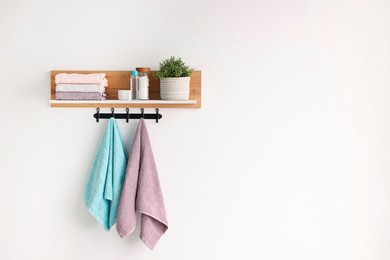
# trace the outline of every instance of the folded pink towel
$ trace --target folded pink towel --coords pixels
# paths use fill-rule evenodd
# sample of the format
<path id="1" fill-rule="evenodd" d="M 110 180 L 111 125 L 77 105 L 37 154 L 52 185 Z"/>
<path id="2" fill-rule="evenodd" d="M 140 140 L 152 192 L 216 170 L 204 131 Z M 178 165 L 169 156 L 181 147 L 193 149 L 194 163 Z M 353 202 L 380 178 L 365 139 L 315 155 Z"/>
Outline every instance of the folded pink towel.
<path id="1" fill-rule="evenodd" d="M 140 236 L 142 241 L 152 250 L 160 238 L 168 228 L 167 219 L 163 198 L 153 154 L 147 130 L 143 119 L 140 119 L 134 141 L 126 172 L 125 180 L 121 196 L 121 201 L 119 206 L 116 227 L 118 234 L 122 237 L 129 235 L 135 230 L 136 222 L 136 212 L 141 212 L 141 229 Z"/>
<path id="2" fill-rule="evenodd" d="M 108 86 L 108 82 L 106 78 L 105 79 L 106 74 L 104 73 L 81 74 L 73 73 L 60 73 L 55 76 L 55 83 L 58 84 L 103 84 L 104 86 Z"/>
<path id="3" fill-rule="evenodd" d="M 106 94 L 99 92 L 56 92 L 56 94 L 55 95 L 57 100 L 102 100 L 106 99 Z"/>

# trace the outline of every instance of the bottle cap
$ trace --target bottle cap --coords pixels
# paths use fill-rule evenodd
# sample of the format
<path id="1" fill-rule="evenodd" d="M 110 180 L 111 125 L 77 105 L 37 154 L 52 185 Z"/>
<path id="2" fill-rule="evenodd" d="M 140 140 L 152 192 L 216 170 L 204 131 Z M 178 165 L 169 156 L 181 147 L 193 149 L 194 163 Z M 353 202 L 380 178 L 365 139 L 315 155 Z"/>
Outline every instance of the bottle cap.
<path id="1" fill-rule="evenodd" d="M 133 70 L 132 72 L 132 76 L 137 76 L 138 74 L 137 70 Z"/>
<path id="2" fill-rule="evenodd" d="M 139 72 L 145 73 L 149 73 L 150 72 L 150 68 L 148 67 L 139 67 L 135 69 Z"/>

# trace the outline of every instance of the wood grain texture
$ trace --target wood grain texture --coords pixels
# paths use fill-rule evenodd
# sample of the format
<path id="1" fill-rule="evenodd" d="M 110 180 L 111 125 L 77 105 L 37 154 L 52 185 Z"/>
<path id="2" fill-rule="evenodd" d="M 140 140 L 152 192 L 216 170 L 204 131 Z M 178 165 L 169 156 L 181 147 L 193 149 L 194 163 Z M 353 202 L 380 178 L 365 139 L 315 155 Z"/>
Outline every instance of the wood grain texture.
<path id="1" fill-rule="evenodd" d="M 51 107 L 66 107 L 95 108 L 99 107 L 116 108 L 157 108 L 155 107 L 164 108 L 201 108 L 201 71 L 194 71 L 192 74 L 190 84 L 190 100 L 197 100 L 197 104 L 123 104 L 106 103 L 104 104 L 98 102 L 94 103 L 82 103 L 82 102 L 75 104 L 63 102 L 59 103 L 51 104 Z M 51 100 L 55 100 L 55 75 L 62 73 L 77 73 L 81 74 L 98 73 L 106 73 L 106 77 L 108 81 L 108 87 L 106 88 L 107 100 L 118 100 L 118 90 L 125 90 L 130 88 L 130 79 L 131 71 L 87 71 L 65 70 L 56 70 L 50 72 L 51 78 Z M 161 100 L 160 95 L 160 81 L 152 75 L 157 71 L 152 71 L 149 76 L 149 100 Z"/>

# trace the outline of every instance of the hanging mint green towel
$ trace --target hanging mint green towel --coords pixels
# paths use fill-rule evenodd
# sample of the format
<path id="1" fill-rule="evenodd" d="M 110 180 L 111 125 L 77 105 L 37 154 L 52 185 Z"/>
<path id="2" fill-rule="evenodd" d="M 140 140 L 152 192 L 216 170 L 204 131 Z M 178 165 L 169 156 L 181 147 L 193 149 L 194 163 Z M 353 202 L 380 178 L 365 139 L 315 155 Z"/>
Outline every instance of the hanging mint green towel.
<path id="1" fill-rule="evenodd" d="M 84 198 L 87 207 L 89 211 L 106 230 L 109 230 L 116 222 L 118 210 L 127 164 L 127 152 L 119 129 L 115 119 L 110 117 L 108 127 L 101 142 L 89 176 L 85 191 Z"/>

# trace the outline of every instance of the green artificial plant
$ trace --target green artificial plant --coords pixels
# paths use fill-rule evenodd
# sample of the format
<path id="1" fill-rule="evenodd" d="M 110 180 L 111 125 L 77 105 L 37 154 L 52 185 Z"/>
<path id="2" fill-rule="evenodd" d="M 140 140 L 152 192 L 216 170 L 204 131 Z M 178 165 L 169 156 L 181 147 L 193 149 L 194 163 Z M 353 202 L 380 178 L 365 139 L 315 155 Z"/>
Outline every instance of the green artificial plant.
<path id="1" fill-rule="evenodd" d="M 160 68 L 159 70 L 155 75 L 158 79 L 169 78 L 190 77 L 194 69 L 187 66 L 185 64 L 181 59 L 182 58 L 176 58 L 172 56 L 171 58 L 163 60 L 164 61 L 160 62 Z"/>

